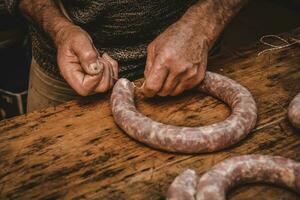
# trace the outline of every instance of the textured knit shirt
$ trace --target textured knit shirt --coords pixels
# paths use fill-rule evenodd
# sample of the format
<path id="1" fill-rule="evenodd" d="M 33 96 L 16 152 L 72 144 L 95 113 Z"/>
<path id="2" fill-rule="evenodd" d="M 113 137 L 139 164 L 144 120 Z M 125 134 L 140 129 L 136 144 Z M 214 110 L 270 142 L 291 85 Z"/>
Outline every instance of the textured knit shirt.
<path id="1" fill-rule="evenodd" d="M 132 79 L 140 77 L 143 73 L 146 57 L 146 49 L 148 44 L 152 41 L 169 26 L 180 18 L 190 6 L 199 0 L 62 0 L 65 10 L 74 23 L 82 28 L 89 33 L 93 40 L 96 47 L 100 53 L 105 52 L 118 61 L 120 69 L 119 77 L 126 77 Z M 30 30 L 32 41 L 33 56 L 37 62 L 45 72 L 57 79 L 62 79 L 59 72 L 56 60 L 56 50 L 49 36 L 39 28 L 31 25 Z M 18 0 L 6 0 L 7 6 L 11 13 L 18 13 Z"/>

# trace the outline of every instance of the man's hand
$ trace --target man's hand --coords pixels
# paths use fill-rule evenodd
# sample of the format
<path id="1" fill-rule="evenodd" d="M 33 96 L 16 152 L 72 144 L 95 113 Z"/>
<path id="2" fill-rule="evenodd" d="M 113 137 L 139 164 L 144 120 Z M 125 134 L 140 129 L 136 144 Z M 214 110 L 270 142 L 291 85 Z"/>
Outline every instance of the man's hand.
<path id="1" fill-rule="evenodd" d="M 61 74 L 64 78 L 77 93 L 83 96 L 89 95 L 94 92 L 105 92 L 114 86 L 115 81 L 118 77 L 118 63 L 108 55 L 104 53 L 101 58 L 96 48 L 94 47 L 93 42 L 88 33 L 79 27 L 74 25 L 70 25 L 62 28 L 56 35 L 55 43 L 56 43 L 58 53 L 57 55 L 57 59 Z"/>
<path id="2" fill-rule="evenodd" d="M 79 27 L 75 25 L 66 18 L 54 2 L 53 0 L 20 0 L 19 8 L 23 14 L 28 20 L 42 28 L 51 38 L 56 45 L 58 54 L 57 59 L 61 74 L 73 89 L 82 96 L 85 96 L 95 92 L 105 92 L 111 88 L 118 77 L 118 63 L 108 55 L 104 54 L 100 57 L 89 34 Z"/>
<path id="3" fill-rule="evenodd" d="M 201 0 L 187 11 L 182 18 L 168 28 L 149 45 L 147 51 L 147 59 L 145 71 L 145 82 L 142 88 L 144 95 L 150 97 L 155 95 L 164 96 L 170 95 L 172 96 L 177 95 L 185 90 L 192 88 L 199 84 L 204 79 L 206 69 L 208 53 L 214 42 L 225 26 L 248 0 Z"/>
<path id="4" fill-rule="evenodd" d="M 196 32 L 186 24 L 180 23 L 175 23 L 151 43 L 148 47 L 147 61 L 145 71 L 145 82 L 143 90 L 145 95 L 150 97 L 156 95 L 165 96 L 169 95 L 173 96 L 193 87 L 201 82 L 205 75 L 207 60 L 207 56 L 209 49 L 209 41 L 205 34 L 201 34 L 200 32 Z"/>

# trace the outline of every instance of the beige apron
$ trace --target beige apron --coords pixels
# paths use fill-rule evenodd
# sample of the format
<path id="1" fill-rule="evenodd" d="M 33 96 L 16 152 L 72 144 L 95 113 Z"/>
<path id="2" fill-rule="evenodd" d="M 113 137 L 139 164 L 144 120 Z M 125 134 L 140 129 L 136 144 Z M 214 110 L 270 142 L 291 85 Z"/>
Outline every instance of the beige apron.
<path id="1" fill-rule="evenodd" d="M 73 89 L 65 82 L 57 80 L 48 75 L 45 72 L 44 73 L 33 57 L 31 65 L 28 93 L 27 104 L 27 112 L 31 112 L 37 110 L 49 107 L 50 106 L 55 106 L 68 101 L 75 99 L 79 97 Z"/>

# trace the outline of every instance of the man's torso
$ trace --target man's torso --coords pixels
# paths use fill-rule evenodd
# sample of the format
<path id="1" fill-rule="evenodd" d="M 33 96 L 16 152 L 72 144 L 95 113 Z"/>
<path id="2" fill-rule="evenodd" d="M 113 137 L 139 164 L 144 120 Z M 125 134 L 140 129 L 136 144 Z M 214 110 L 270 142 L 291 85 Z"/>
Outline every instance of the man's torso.
<path id="1" fill-rule="evenodd" d="M 101 53 L 106 52 L 119 62 L 120 66 L 120 76 L 134 78 L 142 74 L 145 61 L 147 45 L 158 35 L 166 29 L 170 25 L 179 19 L 190 6 L 198 0 L 143 0 L 145 1 L 132 0 L 62 0 L 65 9 L 74 23 L 80 26 L 90 34 L 96 47 Z M 33 27 L 32 31 L 33 45 L 33 54 L 39 64 L 48 72 L 55 76 L 59 76 L 58 70 L 56 62 L 55 50 L 51 42 L 47 36 L 39 30 Z"/>

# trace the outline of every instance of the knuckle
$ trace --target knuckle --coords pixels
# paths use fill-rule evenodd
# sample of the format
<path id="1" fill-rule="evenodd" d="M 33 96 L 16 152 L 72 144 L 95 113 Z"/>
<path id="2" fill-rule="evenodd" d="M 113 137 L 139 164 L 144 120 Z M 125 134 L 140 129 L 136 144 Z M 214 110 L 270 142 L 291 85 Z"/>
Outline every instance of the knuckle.
<path id="1" fill-rule="evenodd" d="M 180 74 L 188 71 L 192 71 L 193 70 L 193 66 L 190 64 L 184 63 L 186 62 L 176 61 L 178 62 L 172 62 L 177 64 L 172 65 L 173 67 L 169 70 L 171 71 L 175 74 Z"/>
<path id="2" fill-rule="evenodd" d="M 165 51 L 161 53 L 161 57 L 162 59 L 165 64 L 172 64 L 177 62 L 175 58 L 175 56 L 174 56 L 170 53 L 171 52 Z"/>
<path id="3" fill-rule="evenodd" d="M 156 69 L 158 71 L 160 71 L 164 69 L 165 68 L 167 67 L 164 65 L 158 64 L 160 65 L 157 65 L 153 68 Z"/>
<path id="4" fill-rule="evenodd" d="M 185 63 L 184 65 L 187 70 L 197 69 L 195 68 L 197 67 L 193 67 L 195 66 L 191 63 Z"/>
<path id="5" fill-rule="evenodd" d="M 198 73 L 197 74 L 198 70 L 195 68 L 191 68 L 193 69 L 190 69 L 188 74 L 187 75 L 187 79 L 193 79 L 197 77 Z"/>
<path id="6" fill-rule="evenodd" d="M 87 51 L 82 54 L 82 55 L 84 59 L 96 59 L 98 55 L 97 54 L 95 51 Z"/>

